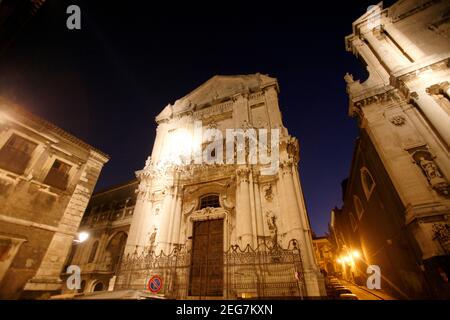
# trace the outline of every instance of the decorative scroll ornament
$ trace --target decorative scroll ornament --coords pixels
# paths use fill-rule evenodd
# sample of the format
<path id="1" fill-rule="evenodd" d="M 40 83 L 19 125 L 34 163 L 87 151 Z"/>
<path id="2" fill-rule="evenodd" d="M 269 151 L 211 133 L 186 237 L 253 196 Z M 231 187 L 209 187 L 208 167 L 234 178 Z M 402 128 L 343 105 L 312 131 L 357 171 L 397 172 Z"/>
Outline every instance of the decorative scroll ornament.
<path id="1" fill-rule="evenodd" d="M 396 115 L 389 119 L 389 121 L 394 125 L 397 126 L 401 126 L 405 124 L 406 122 L 406 120 L 404 116 L 402 115 Z"/>
<path id="2" fill-rule="evenodd" d="M 271 201 L 273 200 L 273 197 L 272 184 L 269 183 L 264 186 L 263 187 L 264 195 L 266 200 Z"/>

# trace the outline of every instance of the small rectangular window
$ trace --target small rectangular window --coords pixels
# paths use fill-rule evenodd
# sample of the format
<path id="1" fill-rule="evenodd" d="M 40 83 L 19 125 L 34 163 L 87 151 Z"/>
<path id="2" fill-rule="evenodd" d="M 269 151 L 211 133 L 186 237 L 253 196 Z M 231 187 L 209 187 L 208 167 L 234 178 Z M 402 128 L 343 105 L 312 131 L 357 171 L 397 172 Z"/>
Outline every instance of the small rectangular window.
<path id="1" fill-rule="evenodd" d="M 71 168 L 71 166 L 61 161 L 57 160 L 55 160 L 45 179 L 44 183 L 59 189 L 64 190 L 66 189 L 68 181 L 69 176 L 69 172 Z"/>
<path id="2" fill-rule="evenodd" d="M 202 197 L 200 201 L 200 209 L 206 208 L 207 207 L 216 208 L 220 207 L 219 195 L 208 195 L 203 197 Z"/>
<path id="3" fill-rule="evenodd" d="M 13 134 L 8 140 L 4 146 L 0 150 L 0 167 L 17 174 L 23 174 L 31 158 L 33 152 L 36 148 L 37 144 L 27 140 L 17 135 Z"/>

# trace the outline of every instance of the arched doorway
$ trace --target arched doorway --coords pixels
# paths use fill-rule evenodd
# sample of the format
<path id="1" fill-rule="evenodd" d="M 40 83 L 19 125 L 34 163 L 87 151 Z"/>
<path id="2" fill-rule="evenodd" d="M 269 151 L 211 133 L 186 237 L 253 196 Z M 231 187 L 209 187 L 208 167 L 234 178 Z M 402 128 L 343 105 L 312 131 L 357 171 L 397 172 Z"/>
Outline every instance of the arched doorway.
<path id="1" fill-rule="evenodd" d="M 93 289 L 93 292 L 102 291 L 104 290 L 104 284 L 101 282 L 97 282 L 99 283 L 96 283 Z"/>
<path id="2" fill-rule="evenodd" d="M 109 271 L 116 271 L 120 262 L 122 256 L 124 251 L 127 238 L 127 234 L 124 232 L 118 232 L 111 238 L 106 248 L 104 259 L 104 261 L 108 267 Z"/>
<path id="3" fill-rule="evenodd" d="M 80 287 L 79 292 L 82 292 L 80 293 L 84 292 L 86 285 L 86 280 L 82 280 L 81 283 Z"/>

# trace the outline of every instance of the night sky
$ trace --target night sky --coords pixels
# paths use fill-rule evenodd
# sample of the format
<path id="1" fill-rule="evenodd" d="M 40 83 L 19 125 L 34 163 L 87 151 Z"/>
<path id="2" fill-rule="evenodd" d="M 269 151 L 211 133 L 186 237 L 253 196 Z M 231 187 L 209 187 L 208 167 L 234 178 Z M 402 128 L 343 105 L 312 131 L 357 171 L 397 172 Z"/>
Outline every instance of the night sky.
<path id="1" fill-rule="evenodd" d="M 349 173 L 353 148 L 358 132 L 355 120 L 347 116 L 348 101 L 343 77 L 346 72 L 354 73 L 355 78 L 364 80 L 367 75 L 356 57 L 345 51 L 344 37 L 352 32 L 351 23 L 364 13 L 369 5 L 378 1 L 314 1 L 306 6 L 302 1 L 220 1 L 198 2 L 166 1 L 162 4 L 151 1 L 66 1 L 48 0 L 34 19 L 15 37 L 11 46 L 0 57 L 0 95 L 15 101 L 32 112 L 50 121 L 110 155 L 111 159 L 104 168 L 97 185 L 97 190 L 134 178 L 134 171 L 141 169 L 152 149 L 156 128 L 154 118 L 168 103 L 172 103 L 215 75 L 250 74 L 260 72 L 277 78 L 280 85 L 280 105 L 285 126 L 300 142 L 300 171 L 302 185 L 313 230 L 320 235 L 326 232 L 331 208 L 341 205 L 341 182 Z M 81 30 L 67 30 L 66 25 L 66 7 L 72 3 L 81 6 Z"/>

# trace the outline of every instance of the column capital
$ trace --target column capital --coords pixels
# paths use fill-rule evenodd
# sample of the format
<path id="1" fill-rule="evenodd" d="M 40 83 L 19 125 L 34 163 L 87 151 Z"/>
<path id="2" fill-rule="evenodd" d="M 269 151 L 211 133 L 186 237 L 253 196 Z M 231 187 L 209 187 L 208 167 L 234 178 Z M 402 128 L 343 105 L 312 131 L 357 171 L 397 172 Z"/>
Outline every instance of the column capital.
<path id="1" fill-rule="evenodd" d="M 293 171 L 294 162 L 293 159 L 288 159 L 286 160 L 280 161 L 280 168 L 282 172 L 283 176 L 287 174 L 288 174 L 292 175 Z"/>
<path id="2" fill-rule="evenodd" d="M 236 177 L 238 182 L 249 182 L 249 175 L 251 171 L 252 170 L 248 167 L 241 167 L 236 170 Z"/>

